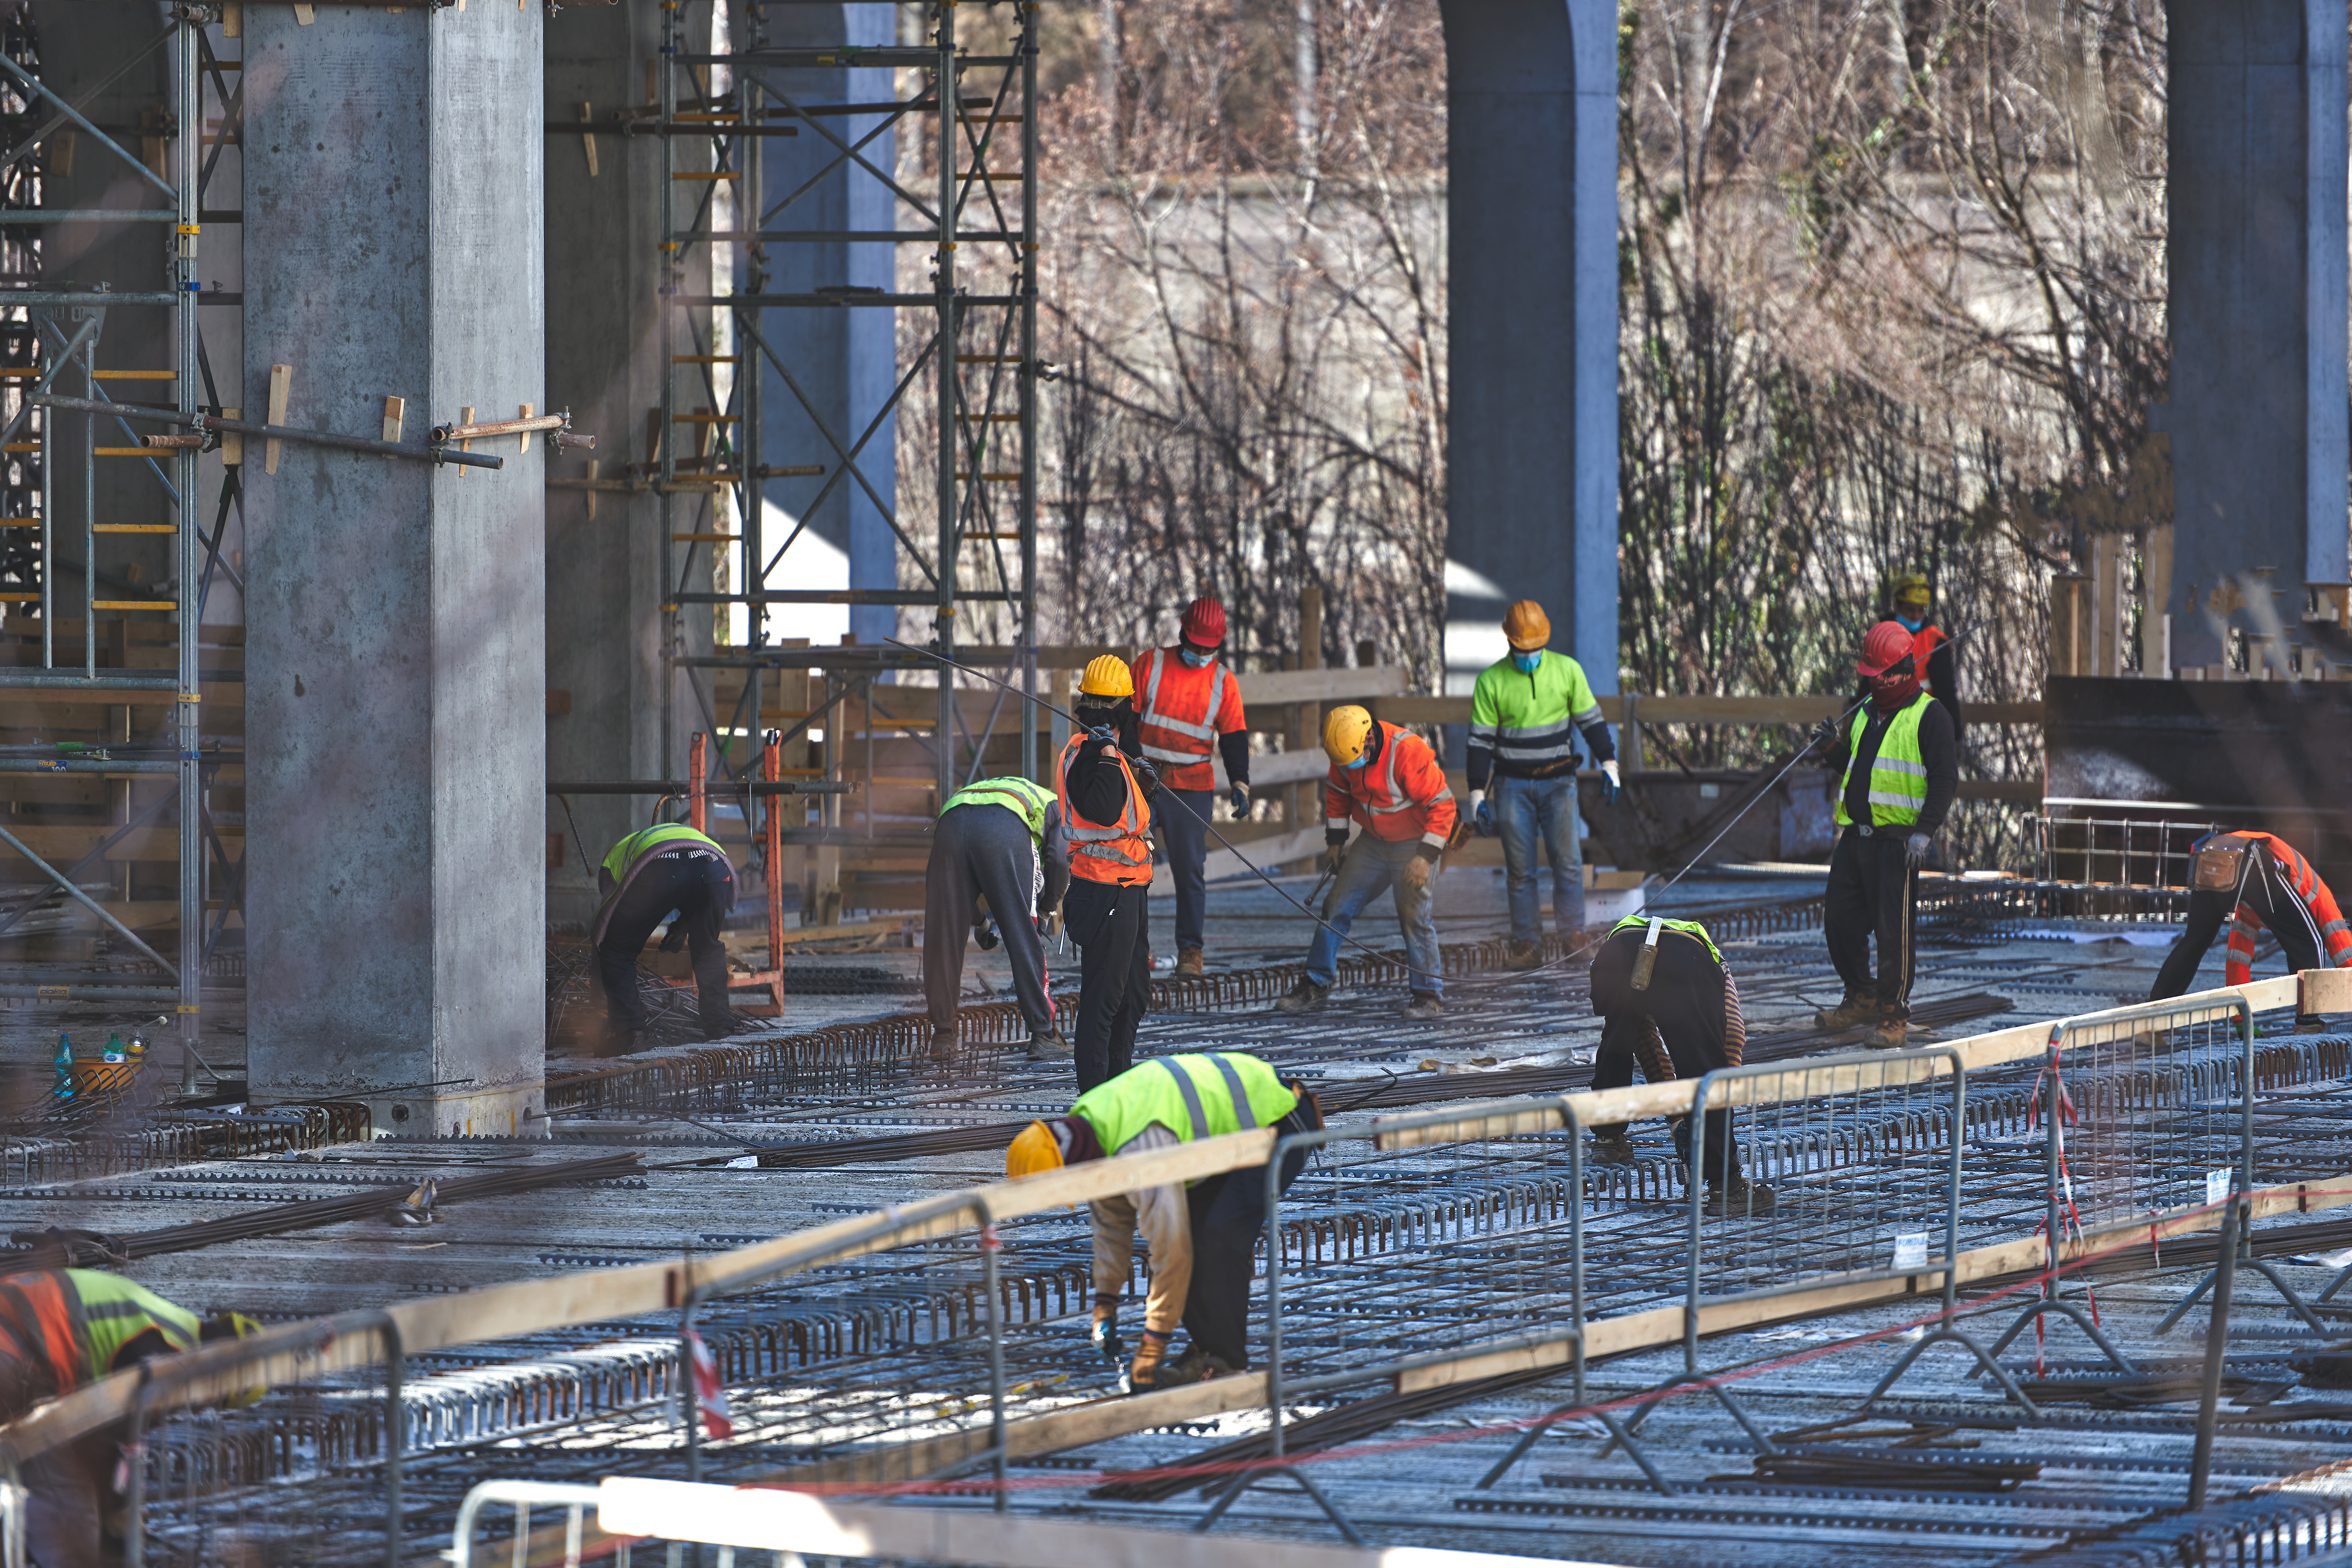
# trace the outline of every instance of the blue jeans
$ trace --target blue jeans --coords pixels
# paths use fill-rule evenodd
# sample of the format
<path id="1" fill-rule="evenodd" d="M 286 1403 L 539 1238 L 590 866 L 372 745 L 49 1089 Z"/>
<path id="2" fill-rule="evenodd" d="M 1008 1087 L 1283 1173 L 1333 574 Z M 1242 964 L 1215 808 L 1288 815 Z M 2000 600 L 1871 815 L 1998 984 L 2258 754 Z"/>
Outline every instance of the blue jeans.
<path id="1" fill-rule="evenodd" d="M 1541 935 L 1539 889 L 1536 858 L 1539 835 L 1551 869 L 1555 926 L 1562 939 L 1571 939 L 1583 929 L 1585 908 L 1580 854 L 1580 828 L 1574 773 L 1565 772 L 1550 779 L 1533 779 L 1494 776 L 1490 788 L 1506 860 L 1507 902 L 1512 940 L 1532 943 Z"/>
<path id="2" fill-rule="evenodd" d="M 1400 878 L 1404 867 L 1423 847 L 1419 837 L 1392 843 L 1360 834 L 1349 847 L 1321 915 L 1328 925 L 1318 928 L 1311 942 L 1307 963 L 1307 979 L 1325 987 L 1335 984 L 1340 937 L 1350 930 L 1354 918 L 1385 889 L 1392 886 L 1411 971 L 1410 984 L 1413 993 L 1443 995 L 1442 965 L 1433 921 L 1432 889 L 1427 882 L 1416 890 Z"/>

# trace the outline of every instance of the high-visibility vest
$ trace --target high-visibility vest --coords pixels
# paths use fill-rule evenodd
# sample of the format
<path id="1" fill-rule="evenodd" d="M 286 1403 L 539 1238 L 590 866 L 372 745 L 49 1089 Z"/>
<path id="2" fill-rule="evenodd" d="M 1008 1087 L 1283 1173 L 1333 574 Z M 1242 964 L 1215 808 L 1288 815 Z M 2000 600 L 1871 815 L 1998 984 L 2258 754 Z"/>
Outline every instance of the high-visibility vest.
<path id="1" fill-rule="evenodd" d="M 1034 838 L 1042 841 L 1045 834 L 1046 811 L 1055 804 L 1055 793 L 1031 780 L 1014 775 L 980 781 L 950 796 L 940 815 L 959 806 L 982 805 L 998 806 L 1012 812 L 1023 820 Z"/>
<path id="2" fill-rule="evenodd" d="M 1874 826 L 1905 826 L 1918 821 L 1927 793 L 1927 771 L 1919 743 L 1920 721 L 1934 698 L 1924 689 L 1891 719 L 1882 735 L 1868 782 L 1868 799 Z M 1833 815 L 1838 826 L 1852 825 L 1844 800 L 1853 761 L 1870 717 L 1869 704 L 1864 704 L 1855 713 L 1849 733 L 1849 759 L 1845 774 L 1841 781 Z"/>
<path id="3" fill-rule="evenodd" d="M 1143 755 L 1160 765 L 1164 786 L 1182 790 L 1210 790 L 1215 787 L 1213 756 L 1218 735 L 1247 728 L 1236 679 L 1217 661 L 1197 669 L 1184 663 L 1176 649 L 1152 649 L 1134 662 L 1133 676 L 1137 689 L 1140 746 Z"/>
<path id="4" fill-rule="evenodd" d="M 604 869 L 617 882 L 624 880 L 625 870 L 638 860 L 668 846 L 688 841 L 707 847 L 723 858 L 724 851 L 714 839 L 684 824 L 659 825 L 630 834 L 616 843 L 604 858 Z"/>
<path id="5" fill-rule="evenodd" d="M 1126 885 L 1149 884 L 1152 874 L 1149 805 L 1126 757 L 1114 743 L 1111 748 L 1127 786 L 1128 797 L 1118 822 L 1108 825 L 1094 824 L 1074 810 L 1067 795 L 1067 773 L 1082 744 L 1103 744 L 1088 733 L 1074 733 L 1062 753 L 1055 770 L 1055 791 L 1062 810 L 1073 876 L 1096 882 Z"/>
<path id="6" fill-rule="evenodd" d="M 195 1314 L 121 1277 L 100 1270 L 67 1269 L 67 1284 L 76 1302 L 85 1338 L 87 1377 L 93 1380 L 115 1371 L 114 1360 L 125 1345 L 151 1329 L 156 1331 L 173 1352 L 195 1348 L 201 1338 L 201 1319 Z"/>
<path id="7" fill-rule="evenodd" d="M 1723 963 L 1722 956 L 1704 925 L 1693 921 L 1659 918 L 1658 922 L 1664 930 L 1677 931 L 1693 938 L 1705 946 L 1719 967 Z M 1611 929 L 1610 937 L 1629 931 L 1646 931 L 1652 917 L 1634 915 L 1623 919 Z"/>
<path id="8" fill-rule="evenodd" d="M 1417 735 L 1382 721 L 1376 725 L 1381 737 L 1381 753 L 1364 768 L 1346 769 L 1334 764 L 1326 771 L 1326 830 L 1343 830 L 1350 819 L 1361 825 L 1370 835 L 1384 841 L 1400 842 L 1417 837 L 1437 848 L 1444 848 L 1455 825 L 1458 813 L 1454 796 L 1431 746 Z"/>
<path id="9" fill-rule="evenodd" d="M 1274 1124 L 1295 1110 L 1298 1094 L 1283 1085 L 1275 1069 L 1261 1059 L 1242 1053 L 1220 1052 L 1152 1058 L 1087 1092 L 1075 1102 L 1070 1112 L 1091 1125 L 1107 1153 L 1113 1154 L 1155 1122 L 1186 1142 Z"/>
<path id="10" fill-rule="evenodd" d="M 1534 672 L 1521 671 L 1508 656 L 1480 673 L 1475 685 L 1468 745 L 1472 752 L 1491 752 L 1495 763 L 1509 776 L 1550 777 L 1570 770 L 1576 759 L 1575 735 L 1581 727 L 1601 721 L 1601 711 L 1580 662 L 1547 648 Z"/>
<path id="11" fill-rule="evenodd" d="M 2199 844 L 2200 848 L 2222 839 L 2243 842 L 2251 854 L 2268 851 L 2289 889 L 2308 911 L 2330 967 L 2352 968 L 2352 934 L 2331 890 L 2305 857 L 2281 838 L 2268 833 L 2247 831 L 2211 836 Z M 2252 963 L 2263 922 L 2255 910 L 2242 903 L 2236 909 L 2225 954 L 2225 985 L 2243 985 L 2252 982 Z"/>

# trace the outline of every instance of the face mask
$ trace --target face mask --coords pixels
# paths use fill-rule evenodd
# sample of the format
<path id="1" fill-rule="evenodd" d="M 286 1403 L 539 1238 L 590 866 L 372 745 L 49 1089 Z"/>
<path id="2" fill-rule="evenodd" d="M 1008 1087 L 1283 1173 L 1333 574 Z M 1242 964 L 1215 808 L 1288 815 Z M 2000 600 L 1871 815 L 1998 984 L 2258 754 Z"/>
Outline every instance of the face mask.
<path id="1" fill-rule="evenodd" d="M 1371 760 L 1370 754 L 1369 751 L 1344 765 L 1350 770 L 1355 770 L 1366 767 Z"/>
<path id="2" fill-rule="evenodd" d="M 1916 618 L 1898 611 L 1895 619 L 1907 630 L 1915 634 L 1921 630 L 1925 623 L 1926 616 L 1923 611 Z"/>
<path id="3" fill-rule="evenodd" d="M 1511 657 L 1514 666 L 1523 673 L 1532 674 L 1538 669 L 1541 662 L 1541 651 L 1525 653 L 1514 651 Z"/>
<path id="4" fill-rule="evenodd" d="M 1212 663 L 1215 656 L 1213 650 L 1205 652 L 1196 650 L 1189 647 L 1180 648 L 1180 658 L 1187 667 L 1194 668 L 1203 668 Z"/>

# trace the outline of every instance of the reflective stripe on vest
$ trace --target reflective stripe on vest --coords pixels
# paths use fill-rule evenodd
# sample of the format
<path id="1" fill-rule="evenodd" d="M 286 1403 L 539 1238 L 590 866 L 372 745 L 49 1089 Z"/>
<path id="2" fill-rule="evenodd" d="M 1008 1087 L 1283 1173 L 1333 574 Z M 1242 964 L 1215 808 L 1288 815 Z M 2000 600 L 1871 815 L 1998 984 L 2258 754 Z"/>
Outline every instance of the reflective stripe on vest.
<path id="1" fill-rule="evenodd" d="M 1895 715 L 1883 732 L 1868 782 L 1868 798 L 1874 826 L 1902 826 L 1917 822 L 1927 794 L 1927 772 L 1918 740 L 1919 724 L 1933 698 L 1923 690 L 1906 708 Z M 1853 824 L 1844 801 L 1854 754 L 1858 752 L 1870 714 L 1866 703 L 1855 715 L 1849 735 L 1849 762 L 1839 785 L 1833 817 L 1840 826 Z"/>
<path id="2" fill-rule="evenodd" d="M 2306 912 L 2322 948 L 2322 955 L 2330 967 L 2352 968 L 2352 931 L 2328 887 L 2305 857 L 2274 834 L 2251 830 L 2210 835 L 2196 843 L 2197 849 L 2225 842 L 2243 845 L 2248 853 L 2263 853 Z M 2248 905 L 2237 907 L 2225 956 L 2225 985 L 2249 984 L 2252 978 L 2252 963 L 2263 924 L 2260 915 Z"/>
<path id="3" fill-rule="evenodd" d="M 1054 792 L 1033 781 L 1015 775 L 976 782 L 949 797 L 940 815 L 959 806 L 981 805 L 998 806 L 1013 812 L 1025 823 L 1033 837 L 1042 840 L 1045 830 L 1045 813 L 1056 799 Z"/>
<path id="4" fill-rule="evenodd" d="M 1055 772 L 1055 795 L 1063 813 L 1065 834 L 1069 842 L 1072 874 L 1088 880 L 1120 885 L 1148 885 L 1151 877 L 1151 852 L 1149 837 L 1150 807 L 1123 752 L 1114 745 L 1112 749 L 1128 788 L 1128 798 L 1118 823 L 1107 826 L 1094 824 L 1075 810 L 1067 797 L 1067 773 L 1081 746 L 1095 740 L 1089 733 L 1074 734 L 1062 752 Z"/>
<path id="5" fill-rule="evenodd" d="M 1272 1066 L 1241 1052 L 1152 1058 L 1079 1097 L 1070 1111 L 1093 1127 L 1106 1152 L 1114 1154 L 1156 1122 L 1185 1142 L 1272 1125 L 1296 1108 L 1298 1096 L 1283 1084 Z M 1214 1068 L 1226 1093 L 1202 1092 L 1206 1082 L 1201 1068 Z"/>
<path id="6" fill-rule="evenodd" d="M 627 868 L 646 856 L 668 846 L 688 843 L 702 847 L 723 856 L 724 852 L 715 840 L 683 823 L 655 826 L 626 836 L 614 845 L 604 858 L 603 868 L 617 881 L 623 880 Z"/>
<path id="7" fill-rule="evenodd" d="M 1213 722 L 1223 703 L 1228 675 L 1220 662 L 1209 666 L 1208 700 L 1200 722 L 1175 718 L 1159 709 L 1159 696 L 1168 664 L 1167 650 L 1156 650 L 1151 657 L 1151 670 L 1139 711 L 1139 725 L 1144 728 L 1158 728 L 1203 742 L 1196 747 L 1181 750 L 1154 745 L 1148 737 L 1141 745 L 1144 755 L 1156 761 L 1188 764 L 1211 758 L 1216 735 Z"/>
<path id="8" fill-rule="evenodd" d="M 89 1362 L 88 1374 L 92 1380 L 114 1371 L 113 1361 L 125 1345 L 150 1329 L 157 1330 L 174 1352 L 194 1348 L 202 1336 L 199 1316 L 127 1279 L 101 1270 L 67 1270 L 67 1279 L 77 1305 Z"/>
<path id="9" fill-rule="evenodd" d="M 1692 921 L 1659 918 L 1657 922 L 1664 929 L 1678 931 L 1696 940 L 1705 946 L 1719 967 L 1723 963 L 1722 956 L 1705 927 L 1698 922 Z M 1634 914 L 1622 920 L 1611 929 L 1609 935 L 1612 936 L 1628 930 L 1645 930 L 1653 917 Z"/>
<path id="10" fill-rule="evenodd" d="M 1402 747 L 1396 743 L 1404 731 L 1386 723 L 1381 723 L 1385 761 L 1380 774 L 1380 788 L 1382 798 L 1374 798 L 1369 791 L 1360 798 L 1368 814 L 1375 816 L 1390 815 L 1415 807 L 1433 806 L 1438 802 L 1455 798 L 1448 784 L 1428 802 L 1415 801 L 1398 788 L 1396 774 Z"/>

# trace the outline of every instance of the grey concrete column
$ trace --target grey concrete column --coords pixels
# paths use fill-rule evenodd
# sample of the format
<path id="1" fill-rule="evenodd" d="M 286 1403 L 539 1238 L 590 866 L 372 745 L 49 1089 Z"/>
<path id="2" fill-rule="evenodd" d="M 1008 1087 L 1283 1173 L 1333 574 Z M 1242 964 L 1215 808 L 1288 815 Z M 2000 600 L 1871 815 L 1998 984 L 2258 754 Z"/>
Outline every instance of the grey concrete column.
<path id="1" fill-rule="evenodd" d="M 1530 596 L 1544 605 L 1555 628 L 1552 646 L 1579 658 L 1598 693 L 1617 689 L 1616 10 L 1610 0 L 1443 0 L 1449 84 L 1448 689 L 1466 691 L 1477 670 L 1504 653 L 1499 617 L 1509 601 Z"/>
<path id="2" fill-rule="evenodd" d="M 806 404 L 761 357 L 761 445 L 766 465 L 824 464 L 826 476 L 766 481 L 770 552 L 804 516 L 811 534 L 847 560 L 847 588 L 896 588 L 898 544 L 874 497 L 895 509 L 896 415 L 883 414 L 897 378 L 896 311 L 872 309 L 768 310 L 760 330 L 798 384 Z M 915 229 L 920 221 L 867 169 L 843 160 L 806 193 L 761 225 L 771 231 L 838 233 Z M 767 246 L 768 292 L 801 294 L 844 288 L 894 289 L 895 246 L 887 242 L 787 241 Z M 773 47 L 846 43 L 873 47 L 894 43 L 895 7 L 867 3 L 770 6 L 768 41 Z M 798 137 L 768 140 L 763 151 L 763 215 L 843 157 L 834 140 L 803 123 Z M 889 68 L 764 70 L 761 77 L 804 104 L 881 103 L 895 97 Z M 884 115 L 826 116 L 816 122 L 880 171 L 895 168 L 896 129 L 872 135 Z M 898 612 L 890 606 L 857 606 L 848 611 L 846 628 L 865 643 L 897 635 Z M 885 416 L 862 450 L 857 466 L 872 493 L 848 475 L 817 422 L 845 447 L 854 446 L 878 413 Z M 830 641 L 840 624 L 802 611 L 800 631 Z M 770 616 L 771 635 L 794 635 L 795 611 L 780 607 Z M 824 585 L 780 568 L 776 586 Z M 924 112 L 898 122 L 911 135 L 934 121 Z M 745 341 L 746 366 L 758 351 Z"/>
<path id="3" fill-rule="evenodd" d="M 646 462 L 646 418 L 661 404 L 660 257 L 664 164 L 658 138 L 609 134 L 596 137 L 594 174 L 582 138 L 552 133 L 546 139 L 545 265 L 552 314 L 546 343 L 546 388 L 556 405 L 572 409 L 575 428 L 597 437 L 596 450 L 550 457 L 549 473 L 565 478 L 621 478 L 625 468 Z M 546 518 L 547 687 L 558 696 L 546 721 L 549 777 L 577 780 L 667 777 L 663 731 L 662 590 L 665 544 L 660 500 L 651 493 L 586 493 L 551 491 Z M 661 26 L 655 8 L 620 5 L 568 9 L 546 36 L 546 121 L 575 122 L 584 103 L 599 121 L 646 101 L 646 61 L 657 58 Z M 562 863 L 547 868 L 550 919 L 585 921 L 599 903 L 592 867 L 622 835 L 646 823 L 654 802 L 605 795 L 572 798 L 570 817 L 551 799 L 545 828 L 562 844 Z"/>
<path id="4" fill-rule="evenodd" d="M 2177 509 L 2170 608 L 2175 667 L 2218 663 L 2230 615 L 2214 613 L 2212 595 L 2224 582 L 2269 569 L 2280 616 L 2292 626 L 2301 612 L 2303 583 L 2343 583 L 2347 572 L 2346 0 L 2169 0 L 2168 234 L 2170 402 L 2159 423 L 2171 436 Z"/>
<path id="5" fill-rule="evenodd" d="M 535 1129 L 544 1036 L 544 453 L 509 437 L 477 445 L 507 459 L 500 472 L 472 472 L 286 443 L 271 477 L 263 452 L 248 447 L 247 752 L 250 1071 L 257 1100 L 360 1098 L 393 1130 L 506 1134 Z M 320 7 L 307 27 L 289 5 L 246 8 L 247 406 L 267 408 L 272 363 L 291 366 L 289 426 L 371 436 L 381 431 L 387 395 L 406 399 L 405 440 L 471 405 L 483 419 L 544 405 L 542 7 L 477 3 L 468 9 Z"/>

